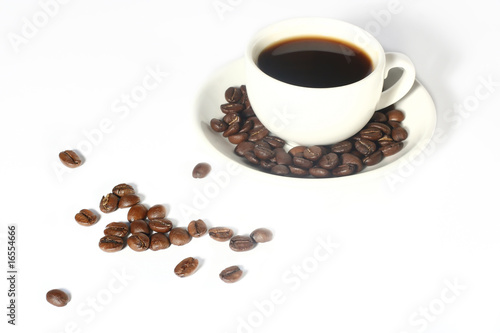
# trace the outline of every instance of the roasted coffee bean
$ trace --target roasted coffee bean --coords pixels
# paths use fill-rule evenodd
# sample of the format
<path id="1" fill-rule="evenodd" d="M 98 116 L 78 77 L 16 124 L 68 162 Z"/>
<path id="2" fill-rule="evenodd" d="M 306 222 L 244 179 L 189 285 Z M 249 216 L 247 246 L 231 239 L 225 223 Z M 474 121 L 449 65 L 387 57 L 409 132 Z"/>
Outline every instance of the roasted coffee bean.
<path id="1" fill-rule="evenodd" d="M 219 276 L 221 280 L 227 283 L 232 283 L 236 282 L 240 280 L 243 274 L 243 271 L 237 266 L 230 266 L 220 272 Z"/>
<path id="2" fill-rule="evenodd" d="M 333 153 L 329 153 L 325 155 L 321 157 L 321 158 L 318 162 L 318 166 L 322 168 L 327 170 L 331 170 L 337 166 L 340 162 L 337 154 Z"/>
<path id="3" fill-rule="evenodd" d="M 166 217 L 166 213 L 167 213 L 165 206 L 157 204 L 149 208 L 148 212 L 147 213 L 147 217 L 149 220 L 158 219 L 162 219 Z"/>
<path id="4" fill-rule="evenodd" d="M 271 173 L 282 176 L 286 175 L 290 173 L 290 169 L 285 165 L 276 165 L 271 168 Z"/>
<path id="5" fill-rule="evenodd" d="M 391 128 L 387 125 L 382 123 L 376 122 L 371 122 L 366 125 L 367 128 L 376 128 L 382 131 L 384 133 L 382 134 L 389 135 L 391 132 Z M 378 140 L 377 138 L 376 140 Z"/>
<path id="6" fill-rule="evenodd" d="M 260 141 L 255 141 L 255 147 L 260 147 L 272 150 L 272 149 L 271 145 L 266 142 L 263 140 L 258 140 Z"/>
<path id="7" fill-rule="evenodd" d="M 247 119 L 243 124 L 240 129 L 239 133 L 246 133 L 250 131 L 254 126 L 253 122 L 251 120 Z"/>
<path id="8" fill-rule="evenodd" d="M 219 119 L 214 118 L 210 121 L 210 125 L 213 130 L 218 133 L 226 131 L 228 127 L 228 124 L 223 121 Z"/>
<path id="9" fill-rule="evenodd" d="M 382 152 L 379 150 L 378 150 L 373 153 L 363 158 L 363 163 L 367 166 L 372 166 L 377 164 L 382 161 L 383 156 Z"/>
<path id="10" fill-rule="evenodd" d="M 402 127 L 397 127 L 392 130 L 392 137 L 394 141 L 399 142 L 407 139 L 408 135 L 407 131 Z"/>
<path id="11" fill-rule="evenodd" d="M 104 213 L 110 213 L 115 211 L 118 209 L 119 201 L 119 197 L 112 193 L 110 193 L 105 196 L 102 197 L 100 204 L 100 210 Z"/>
<path id="12" fill-rule="evenodd" d="M 161 233 L 156 233 L 151 236 L 150 240 L 150 244 L 149 248 L 153 251 L 156 251 L 168 248 L 170 246 L 170 242 L 168 237 L 165 234 Z"/>
<path id="13" fill-rule="evenodd" d="M 354 165 L 356 168 L 356 172 L 360 172 L 363 168 L 364 166 L 361 159 L 353 154 L 351 153 L 345 153 L 341 155 L 341 164 L 343 164 Z"/>
<path id="14" fill-rule="evenodd" d="M 401 127 L 401 123 L 396 121 L 389 121 L 387 122 L 390 126 L 390 127 L 394 128 Z"/>
<path id="15" fill-rule="evenodd" d="M 255 115 L 253 108 L 246 103 L 245 104 L 246 108 L 242 111 L 240 113 L 243 117 L 247 118 L 254 117 Z"/>
<path id="16" fill-rule="evenodd" d="M 236 235 L 238 236 L 234 236 L 230 239 L 229 246 L 233 251 L 240 252 L 248 251 L 252 249 L 257 245 L 253 240 L 253 239 L 248 236 L 244 236 Z"/>
<path id="17" fill-rule="evenodd" d="M 119 222 L 112 222 L 107 225 L 103 233 L 107 236 L 117 236 L 123 238 L 127 236 L 129 232 L 129 226 L 127 223 Z"/>
<path id="18" fill-rule="evenodd" d="M 150 227 L 146 221 L 142 220 L 136 220 L 130 223 L 130 233 L 135 234 L 140 233 L 149 234 L 150 232 Z"/>
<path id="19" fill-rule="evenodd" d="M 314 177 L 317 178 L 324 178 L 329 177 L 331 176 L 330 172 L 326 169 L 325 169 L 318 167 L 313 167 L 309 169 L 309 174 Z"/>
<path id="20" fill-rule="evenodd" d="M 170 231 L 173 227 L 173 223 L 169 220 L 165 218 L 162 218 L 158 219 L 153 219 L 149 221 L 149 228 L 154 231 L 162 233 L 166 233 Z"/>
<path id="21" fill-rule="evenodd" d="M 388 121 L 392 121 L 401 122 L 405 119 L 405 117 L 404 113 L 399 110 L 392 110 L 386 113 L 388 120 Z"/>
<path id="22" fill-rule="evenodd" d="M 331 150 L 333 153 L 337 153 L 339 154 L 343 153 L 347 153 L 351 151 L 353 147 L 353 145 L 351 141 L 346 140 L 335 144 L 331 146 Z"/>
<path id="23" fill-rule="evenodd" d="M 192 275 L 196 270 L 198 266 L 199 262 L 196 258 L 190 257 L 188 257 L 180 262 L 174 269 L 174 272 L 177 276 L 182 277 L 186 277 Z"/>
<path id="24" fill-rule="evenodd" d="M 393 143 L 394 141 L 391 136 L 387 135 L 384 136 L 378 140 L 376 141 L 380 144 L 378 145 L 384 146 Z"/>
<path id="25" fill-rule="evenodd" d="M 135 191 L 132 186 L 131 186 L 127 184 L 123 183 L 117 185 L 113 188 L 112 193 L 119 197 L 121 197 L 128 194 L 135 194 Z"/>
<path id="26" fill-rule="evenodd" d="M 171 244 L 179 246 L 182 246 L 190 242 L 192 237 L 191 236 L 185 228 L 177 227 L 178 228 L 174 228 L 170 231 L 169 236 Z"/>
<path id="27" fill-rule="evenodd" d="M 244 153 L 244 156 L 251 164 L 258 165 L 260 164 L 260 161 L 256 156 L 254 152 L 255 151 L 248 151 Z"/>
<path id="28" fill-rule="evenodd" d="M 403 142 L 394 142 L 392 143 L 387 145 L 380 148 L 380 150 L 384 156 L 385 157 L 387 157 L 395 154 L 402 150 L 403 146 Z"/>
<path id="29" fill-rule="evenodd" d="M 274 148 L 283 148 L 286 142 L 282 139 L 278 137 L 272 136 L 268 136 L 263 139 L 263 140 L 269 144 Z"/>
<path id="30" fill-rule="evenodd" d="M 356 166 L 351 164 L 343 164 L 338 166 L 331 171 L 333 176 L 338 177 L 346 176 L 354 174 L 356 171 Z"/>
<path id="31" fill-rule="evenodd" d="M 228 103 L 235 103 L 241 100 L 243 94 L 242 93 L 241 89 L 237 87 L 229 87 L 225 92 L 225 98 Z"/>
<path id="32" fill-rule="evenodd" d="M 377 148 L 375 143 L 372 141 L 365 139 L 361 139 L 357 141 L 354 144 L 357 151 L 366 156 L 371 154 L 376 151 Z"/>
<path id="33" fill-rule="evenodd" d="M 250 235 L 250 236 L 254 242 L 259 243 L 263 243 L 271 241 L 273 239 L 273 235 L 271 231 L 269 229 L 265 228 L 258 228 L 253 231 Z"/>
<path id="34" fill-rule="evenodd" d="M 378 112 L 375 112 L 370 121 L 375 122 L 386 122 L 388 120 L 386 115 L 382 112 L 376 111 Z"/>
<path id="35" fill-rule="evenodd" d="M 229 137 L 230 136 L 238 133 L 240 129 L 240 127 L 239 123 L 236 122 L 228 126 L 228 128 L 223 132 L 223 136 L 225 137 Z"/>
<path id="36" fill-rule="evenodd" d="M 311 161 L 318 161 L 321 157 L 323 154 L 323 150 L 321 147 L 317 146 L 313 146 L 306 148 L 304 151 L 304 158 L 305 158 Z"/>
<path id="37" fill-rule="evenodd" d="M 275 152 L 271 149 L 264 147 L 261 145 L 256 145 L 254 149 L 254 153 L 256 157 L 262 160 L 268 160 L 275 156 Z"/>
<path id="38" fill-rule="evenodd" d="M 276 162 L 277 164 L 286 165 L 290 165 L 294 162 L 293 161 L 292 155 L 286 152 L 285 149 L 281 148 L 276 148 L 275 151 Z"/>
<path id="39" fill-rule="evenodd" d="M 120 208 L 127 208 L 132 206 L 140 202 L 140 197 L 135 194 L 128 194 L 124 195 L 120 198 L 118 206 Z"/>
<path id="40" fill-rule="evenodd" d="M 303 146 L 296 146 L 292 148 L 287 152 L 293 157 L 295 157 L 299 154 L 303 154 L 299 157 L 303 157 L 303 155 L 304 152 L 307 147 Z"/>
<path id="41" fill-rule="evenodd" d="M 238 156 L 243 157 L 245 153 L 249 151 L 253 151 L 255 146 L 255 143 L 246 141 L 248 142 L 244 142 L 240 143 L 236 146 L 234 151 Z"/>
<path id="42" fill-rule="evenodd" d="M 380 129 L 372 127 L 371 127 L 361 130 L 359 134 L 361 138 L 373 141 L 375 141 L 379 139 L 383 136 L 383 132 Z"/>
<path id="43" fill-rule="evenodd" d="M 112 235 L 108 235 L 103 237 L 102 237 L 99 242 L 99 248 L 104 251 L 107 252 L 115 252 L 119 251 L 123 249 L 125 243 L 123 238 L 116 236 Z"/>
<path id="44" fill-rule="evenodd" d="M 148 209 L 143 205 L 141 204 L 137 204 L 129 208 L 129 210 L 127 216 L 128 221 L 133 222 L 131 221 L 140 220 L 144 220 L 147 216 Z"/>
<path id="45" fill-rule="evenodd" d="M 230 142 L 233 144 L 238 144 L 244 142 L 248 139 L 249 136 L 248 133 L 240 133 L 242 132 L 235 134 L 228 137 L 229 142 Z"/>
<path id="46" fill-rule="evenodd" d="M 291 165 L 287 167 L 289 168 L 291 174 L 295 176 L 304 177 L 308 175 L 310 175 L 309 174 L 308 170 L 300 168 L 295 166 Z"/>
<path id="47" fill-rule="evenodd" d="M 231 125 L 236 122 L 239 123 L 241 123 L 241 117 L 236 113 L 231 112 L 231 113 L 226 114 L 223 118 L 223 121 L 229 125 Z"/>
<path id="48" fill-rule="evenodd" d="M 143 233 L 136 233 L 138 234 L 133 234 L 127 239 L 127 243 L 130 248 L 135 251 L 140 252 L 146 251 L 149 248 L 150 244 L 150 240 L 149 236 Z"/>
<path id="49" fill-rule="evenodd" d="M 210 164 L 206 163 L 198 163 L 193 169 L 192 173 L 192 177 L 195 178 L 203 178 L 207 176 L 211 170 L 211 168 Z"/>
<path id="50" fill-rule="evenodd" d="M 255 125 L 253 129 L 249 131 L 249 136 L 248 140 L 252 142 L 258 141 L 261 140 L 266 137 L 269 133 L 269 131 L 264 127 L 260 128 L 256 128 L 256 126 Z"/>
<path id="51" fill-rule="evenodd" d="M 207 233 L 207 227 L 206 223 L 203 220 L 199 219 L 198 220 L 194 220 L 190 222 L 187 229 L 189 234 L 193 237 L 198 238 L 202 236 Z"/>
<path id="52" fill-rule="evenodd" d="M 54 289 L 47 292 L 46 297 L 47 302 L 57 307 L 63 307 L 67 305 L 69 303 L 70 299 L 69 295 L 64 291 L 60 289 Z"/>
<path id="53" fill-rule="evenodd" d="M 276 167 L 277 163 L 267 160 L 261 160 L 259 164 L 260 164 L 261 168 L 263 168 L 265 170 L 271 170 L 275 165 Z"/>
<path id="54" fill-rule="evenodd" d="M 236 113 L 242 111 L 245 107 L 244 105 L 237 103 L 225 103 L 227 104 L 222 104 L 220 107 L 221 111 L 226 114 L 229 113 L 233 112 Z"/>
<path id="55" fill-rule="evenodd" d="M 85 226 L 89 226 L 93 225 L 97 222 L 98 218 L 98 217 L 95 213 L 90 210 L 86 209 L 82 209 L 80 212 L 75 215 L 75 219 L 78 224 Z"/>
<path id="56" fill-rule="evenodd" d="M 224 241 L 228 241 L 233 235 L 233 230 L 230 229 L 225 227 L 213 227 L 215 228 L 210 228 L 208 231 L 210 237 L 217 241 L 224 242 Z"/>
<path id="57" fill-rule="evenodd" d="M 264 128 L 264 126 L 260 120 L 257 117 L 253 116 L 255 117 L 251 117 L 247 119 L 253 123 L 253 128 L 255 129 L 259 129 Z"/>
<path id="58" fill-rule="evenodd" d="M 64 165 L 70 168 L 74 168 L 78 167 L 82 165 L 82 161 L 80 157 L 79 157 L 77 153 L 71 150 L 66 150 L 64 151 L 59 153 L 59 158 Z"/>
<path id="59" fill-rule="evenodd" d="M 310 160 L 300 157 L 295 156 L 294 158 L 293 156 L 293 164 L 298 167 L 302 168 L 307 169 L 311 168 L 314 164 L 314 162 Z"/>

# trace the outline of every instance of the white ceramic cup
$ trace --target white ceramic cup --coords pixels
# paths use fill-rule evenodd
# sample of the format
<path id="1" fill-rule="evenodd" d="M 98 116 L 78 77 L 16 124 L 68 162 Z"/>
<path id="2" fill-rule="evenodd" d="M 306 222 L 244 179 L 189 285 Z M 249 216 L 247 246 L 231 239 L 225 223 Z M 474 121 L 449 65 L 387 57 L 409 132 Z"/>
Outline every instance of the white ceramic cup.
<path id="1" fill-rule="evenodd" d="M 245 53 L 246 83 L 249 98 L 255 113 L 262 123 L 275 135 L 282 138 L 292 145 L 325 145 L 342 141 L 357 133 L 369 120 L 375 111 L 393 104 L 405 96 L 413 85 L 415 80 L 415 71 L 414 66 L 408 57 L 399 53 L 385 53 L 381 45 L 371 34 L 356 26 L 342 21 L 325 18 L 297 18 L 276 23 L 261 30 L 252 38 Z M 340 40 L 356 46 L 364 51 L 371 60 L 374 69 L 368 76 L 356 82 L 342 86 L 327 88 L 311 88 L 289 84 L 278 80 L 264 73 L 257 65 L 258 56 L 267 47 L 282 40 L 312 36 Z M 392 68 L 403 68 L 403 74 L 391 87 L 383 91 L 384 80 Z"/>

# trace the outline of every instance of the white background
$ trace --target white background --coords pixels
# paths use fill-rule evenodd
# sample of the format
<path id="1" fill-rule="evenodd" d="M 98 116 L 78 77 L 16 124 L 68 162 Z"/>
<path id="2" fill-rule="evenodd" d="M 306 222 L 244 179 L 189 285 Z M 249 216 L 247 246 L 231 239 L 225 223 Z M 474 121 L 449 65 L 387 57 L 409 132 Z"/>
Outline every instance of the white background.
<path id="1" fill-rule="evenodd" d="M 379 333 L 450 332 L 500 333 L 500 233 L 498 213 L 498 133 L 500 92 L 499 3 L 493 0 L 461 1 L 402 0 L 398 1 L 287 1 L 283 0 L 99 1 L 1 1 L 0 6 L 0 95 L 1 193 L 0 266 L 7 277 L 7 224 L 16 224 L 18 241 L 17 326 L 7 325 L 8 284 L 5 277 L 0 284 L 1 332 L 96 332 L 149 330 L 195 332 L 375 332 Z M 438 114 L 437 137 L 418 159 L 386 176 L 362 182 L 306 183 L 264 181 L 245 168 L 233 170 L 227 160 L 205 148 L 193 126 L 193 105 L 200 88 L 213 72 L 241 56 L 247 41 L 258 29 L 279 20 L 298 16 L 324 16 L 345 20 L 370 30 L 387 50 L 406 53 L 415 63 L 418 78 L 434 98 Z M 82 208 L 98 209 L 99 199 L 121 181 L 133 184 L 147 205 L 165 204 L 175 225 L 186 226 L 193 219 L 203 218 L 210 226 L 228 226 L 245 235 L 258 227 L 272 228 L 276 239 L 247 253 L 236 253 L 206 236 L 187 245 L 156 252 L 136 253 L 128 249 L 109 255 L 96 246 L 106 223 L 126 220 L 125 209 L 102 217 L 96 225 L 86 228 L 75 223 L 73 216 Z M 131 94 L 152 70 L 161 71 L 161 82 L 134 108 L 123 108 L 122 96 Z M 58 152 L 74 148 L 84 153 L 85 165 L 72 171 L 60 167 Z M 203 263 L 195 275 L 180 280 L 172 269 L 183 258 L 194 255 Z M 71 293 L 71 302 L 64 308 L 53 307 L 44 300 L 46 291 L 62 287 Z M 236 263 L 247 272 L 241 281 L 229 286 L 218 279 L 218 272 Z M 193 166 L 202 160 L 212 164 L 212 175 L 200 181 L 190 177 Z M 324 249 L 321 245 L 329 242 L 339 246 Z"/>

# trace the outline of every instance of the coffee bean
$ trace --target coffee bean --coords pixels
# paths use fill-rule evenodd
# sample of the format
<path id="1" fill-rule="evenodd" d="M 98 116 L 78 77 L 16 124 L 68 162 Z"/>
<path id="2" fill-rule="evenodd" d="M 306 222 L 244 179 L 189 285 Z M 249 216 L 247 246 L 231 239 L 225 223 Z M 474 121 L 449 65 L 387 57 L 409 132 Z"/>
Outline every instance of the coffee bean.
<path id="1" fill-rule="evenodd" d="M 339 163 L 340 162 L 337 154 L 333 153 L 329 153 L 325 155 L 321 157 L 321 158 L 318 162 L 318 166 L 322 168 L 327 170 L 331 170 L 336 167 Z"/>
<path id="2" fill-rule="evenodd" d="M 170 231 L 169 236 L 171 244 L 179 246 L 182 246 L 190 242 L 192 237 L 191 236 L 185 228 L 184 228 L 176 227 L 178 228 L 174 228 Z"/>
<path id="3" fill-rule="evenodd" d="M 132 206 L 140 202 L 140 197 L 135 194 L 128 194 L 124 195 L 120 198 L 118 206 L 120 208 L 127 208 Z"/>
<path id="4" fill-rule="evenodd" d="M 249 105 L 245 103 L 246 108 L 242 111 L 240 113 L 243 117 L 248 118 L 255 116 L 255 114 L 253 108 Z"/>
<path id="5" fill-rule="evenodd" d="M 231 112 L 231 113 L 226 114 L 223 118 L 223 121 L 229 125 L 231 125 L 236 122 L 240 124 L 241 122 L 241 117 L 236 113 Z"/>
<path id="6" fill-rule="evenodd" d="M 231 103 L 235 103 L 239 101 L 242 97 L 243 94 L 242 93 L 241 89 L 237 87 L 229 87 L 225 92 L 225 98 L 227 102 Z"/>
<path id="7" fill-rule="evenodd" d="M 112 193 L 119 197 L 121 197 L 128 194 L 135 194 L 135 191 L 132 186 L 131 186 L 127 184 L 123 183 L 117 185 L 113 188 Z"/>
<path id="8" fill-rule="evenodd" d="M 277 164 L 286 165 L 290 165 L 293 163 L 293 159 L 291 155 L 284 150 L 286 149 L 280 148 L 276 148 L 275 151 L 276 162 Z"/>
<path id="9" fill-rule="evenodd" d="M 334 153 L 339 153 L 339 154 L 343 153 L 347 153 L 351 151 L 353 147 L 353 145 L 351 141 L 346 140 L 341 142 L 340 142 L 331 146 L 331 151 Z"/>
<path id="10" fill-rule="evenodd" d="M 256 157 L 262 160 L 268 160 L 275 156 L 275 152 L 271 149 L 264 147 L 261 145 L 256 145 L 256 146 L 254 149 L 254 153 Z"/>
<path id="11" fill-rule="evenodd" d="M 58 289 L 54 289 L 47 292 L 46 297 L 47 302 L 57 307 L 62 307 L 66 306 L 69 302 L 70 298 L 68 294 L 62 290 Z"/>
<path id="12" fill-rule="evenodd" d="M 127 223 L 119 222 L 112 222 L 105 227 L 104 234 L 107 236 L 117 236 L 123 238 L 127 236 L 129 232 L 129 226 Z"/>
<path id="13" fill-rule="evenodd" d="M 218 241 L 222 242 L 227 241 L 233 236 L 233 232 L 231 229 L 224 227 L 213 227 L 215 228 L 210 228 L 208 231 L 211 238 L 217 241 Z"/>
<path id="14" fill-rule="evenodd" d="M 357 141 L 354 144 L 357 151 L 366 156 L 371 154 L 376 151 L 377 148 L 375 143 L 372 141 L 365 139 L 361 139 Z"/>
<path id="15" fill-rule="evenodd" d="M 329 177 L 331 176 L 330 172 L 326 169 L 325 169 L 318 167 L 313 167 L 309 169 L 309 174 L 314 177 L 319 178 L 324 178 Z"/>
<path id="16" fill-rule="evenodd" d="M 110 213 L 116 211 L 118 208 L 119 201 L 119 197 L 112 193 L 110 193 L 105 196 L 102 197 L 100 204 L 100 210 L 104 213 Z"/>
<path id="17" fill-rule="evenodd" d="M 264 126 L 260 120 L 256 117 L 251 117 L 247 119 L 253 123 L 253 129 L 260 129 L 264 128 Z"/>
<path id="18" fill-rule="evenodd" d="M 153 251 L 156 251 L 168 248 L 170 246 L 170 242 L 168 237 L 165 234 L 161 233 L 156 233 L 151 236 L 150 240 L 150 244 L 149 248 Z"/>
<path id="19" fill-rule="evenodd" d="M 99 242 L 99 248 L 104 251 L 107 252 L 115 252 L 119 251 L 123 249 L 125 243 L 123 238 L 116 236 L 112 235 L 108 235 L 103 237 L 102 237 Z"/>
<path id="20" fill-rule="evenodd" d="M 93 225 L 97 222 L 98 218 L 98 216 L 90 210 L 86 209 L 82 209 L 80 212 L 75 215 L 75 219 L 78 224 L 85 226 L 89 226 Z"/>
<path id="21" fill-rule="evenodd" d="M 291 174 L 295 176 L 304 177 L 308 175 L 309 175 L 309 171 L 305 169 L 291 165 L 287 167 L 289 168 Z"/>
<path id="22" fill-rule="evenodd" d="M 314 162 L 310 160 L 300 157 L 295 156 L 294 158 L 293 156 L 293 165 L 304 169 L 310 169 L 314 164 Z"/>
<path id="23" fill-rule="evenodd" d="M 363 163 L 368 166 L 372 166 L 379 163 L 382 160 L 383 156 L 382 152 L 379 150 L 378 150 L 373 153 L 363 158 Z"/>
<path id="24" fill-rule="evenodd" d="M 265 228 L 258 228 L 253 231 L 250 235 L 254 242 L 259 243 L 263 243 L 271 241 L 273 239 L 273 235 L 271 231 L 269 229 Z"/>
<path id="25" fill-rule="evenodd" d="M 253 121 L 247 119 L 240 128 L 239 134 L 240 133 L 246 133 L 250 131 L 254 126 Z"/>
<path id="26" fill-rule="evenodd" d="M 376 122 L 371 122 L 366 125 L 367 128 L 376 128 L 383 132 L 383 134 L 388 135 L 391 133 L 391 128 L 387 125 L 382 123 Z M 378 140 L 377 138 L 376 140 Z"/>
<path id="27" fill-rule="evenodd" d="M 246 141 L 246 142 L 239 143 L 235 148 L 234 152 L 238 155 L 238 156 L 243 157 L 245 153 L 249 151 L 253 151 L 255 146 L 255 143 Z"/>
<path id="28" fill-rule="evenodd" d="M 143 220 L 135 220 L 131 222 L 130 227 L 130 233 L 135 234 L 141 233 L 148 234 L 150 233 L 150 228 L 147 222 Z"/>
<path id="29" fill-rule="evenodd" d="M 407 131 L 402 127 L 397 127 L 392 130 L 392 136 L 393 140 L 399 142 L 407 139 L 408 135 Z"/>
<path id="30" fill-rule="evenodd" d="M 356 166 L 351 164 L 343 164 L 338 166 L 331 171 L 333 176 L 338 177 L 346 176 L 354 174 L 356 171 Z"/>
<path id="31" fill-rule="evenodd" d="M 227 104 L 222 104 L 220 107 L 221 111 L 226 114 L 231 112 L 236 113 L 242 111 L 245 107 L 244 105 L 236 103 L 225 103 Z"/>
<path id="32" fill-rule="evenodd" d="M 386 135 L 384 136 L 378 140 L 376 141 L 380 144 L 378 145 L 384 146 L 393 143 L 394 141 L 392 137 L 388 135 Z"/>
<path id="33" fill-rule="evenodd" d="M 59 158 L 64 165 L 70 168 L 74 168 L 78 167 L 82 164 L 82 160 L 81 159 L 76 152 L 75 152 L 71 150 L 66 150 L 64 151 L 59 153 Z"/>
<path id="34" fill-rule="evenodd" d="M 404 113 L 398 110 L 392 110 L 386 113 L 388 120 L 388 121 L 392 121 L 401 122 L 405 119 L 405 117 Z"/>
<path id="35" fill-rule="evenodd" d="M 211 166 L 207 163 L 198 163 L 194 168 L 192 172 L 193 179 L 194 178 L 203 178 L 207 176 L 211 170 Z"/>
<path id="36" fill-rule="evenodd" d="M 387 116 L 382 112 L 376 111 L 374 114 L 370 120 L 370 121 L 375 122 L 386 122 L 387 120 Z"/>
<path id="37" fill-rule="evenodd" d="M 161 218 L 163 219 L 153 219 L 149 221 L 149 228 L 154 231 L 162 233 L 166 233 L 170 231 L 173 227 L 173 223 L 169 220 L 165 218 Z"/>
<path id="38" fill-rule="evenodd" d="M 276 165 L 271 168 L 271 173 L 278 175 L 284 176 L 290 173 L 290 170 L 288 166 L 284 165 Z"/>
<path id="39" fill-rule="evenodd" d="M 244 142 L 248 139 L 249 136 L 248 133 L 241 133 L 241 130 L 239 133 L 229 136 L 228 139 L 231 143 L 236 144 L 238 144 Z"/>
<path id="40" fill-rule="evenodd" d="M 311 161 L 318 161 L 321 157 L 323 154 L 323 150 L 321 147 L 317 146 L 313 146 L 306 148 L 304 151 L 304 158 L 305 158 Z"/>
<path id="41" fill-rule="evenodd" d="M 236 282 L 240 280 L 243 274 L 243 271 L 237 266 L 230 266 L 220 272 L 219 276 L 221 280 L 227 283 L 232 283 Z"/>
<path id="42" fill-rule="evenodd" d="M 129 210 L 127 216 L 128 221 L 133 222 L 131 221 L 139 220 L 143 220 L 147 217 L 147 213 L 148 209 L 143 205 L 141 204 L 137 204 L 129 208 Z"/>
<path id="43" fill-rule="evenodd" d="M 397 121 L 389 121 L 387 122 L 390 127 L 394 128 L 401 127 L 401 123 Z"/>
<path id="44" fill-rule="evenodd" d="M 284 147 L 286 142 L 282 139 L 278 137 L 272 136 L 268 136 L 264 138 L 264 141 L 268 143 L 274 148 L 282 148 Z"/>
<path id="45" fill-rule="evenodd" d="M 133 234 L 127 239 L 127 243 L 129 247 L 133 250 L 137 252 L 141 252 L 145 251 L 149 248 L 150 242 L 150 240 L 149 236 L 143 233 L 136 233 L 138 234 Z"/>
<path id="46" fill-rule="evenodd" d="M 162 219 L 166 217 L 166 210 L 165 206 L 161 205 L 158 204 L 151 207 L 149 209 L 147 213 L 147 217 L 149 220 L 158 219 Z"/>
<path id="47" fill-rule="evenodd" d="M 302 146 L 296 146 L 292 148 L 287 152 L 293 157 L 295 157 L 299 154 L 303 154 L 305 150 L 308 147 Z M 303 157 L 303 156 L 304 155 L 300 156 Z"/>
<path id="48" fill-rule="evenodd" d="M 229 246 L 233 251 L 240 252 L 248 251 L 254 248 L 257 244 L 248 236 L 242 236 L 236 235 L 238 236 L 234 236 L 230 239 Z"/>
<path id="49" fill-rule="evenodd" d="M 202 236 L 207 233 L 207 227 L 204 221 L 200 219 L 198 219 L 190 222 L 187 229 L 189 234 L 193 237 L 198 238 Z"/>
<path id="50" fill-rule="evenodd" d="M 228 127 L 223 133 L 223 137 L 228 137 L 238 133 L 240 129 L 240 127 L 239 123 L 236 122 L 232 124 L 228 126 Z"/>
<path id="51" fill-rule="evenodd" d="M 244 153 L 244 156 L 251 164 L 258 165 L 260 164 L 260 161 L 256 156 L 254 152 L 255 151 L 248 151 Z"/>
<path id="52" fill-rule="evenodd" d="M 361 130 L 359 134 L 361 138 L 373 141 L 375 141 L 379 139 L 383 136 L 383 132 L 380 129 L 372 127 L 371 127 Z"/>
<path id="53" fill-rule="evenodd" d="M 212 129 L 216 132 L 220 133 L 226 131 L 228 127 L 228 124 L 223 121 L 219 119 L 214 118 L 210 121 L 210 125 Z"/>
<path id="54" fill-rule="evenodd" d="M 182 277 L 186 277 L 191 275 L 195 272 L 197 268 L 199 263 L 198 259 L 192 257 L 188 257 L 180 262 L 174 269 L 174 272 L 177 276 Z"/>
<path id="55" fill-rule="evenodd" d="M 380 148 L 381 151 L 385 158 L 386 157 L 387 157 L 395 154 L 402 150 L 403 146 L 403 143 L 401 142 L 394 142 L 392 143 L 387 145 Z"/>
<path id="56" fill-rule="evenodd" d="M 261 140 L 269 134 L 269 131 L 264 127 L 260 128 L 256 128 L 255 125 L 253 129 L 249 131 L 249 136 L 248 140 L 252 142 L 258 141 Z"/>
<path id="57" fill-rule="evenodd" d="M 356 167 L 356 171 L 354 172 L 360 172 L 363 168 L 364 166 L 360 158 L 350 153 L 345 153 L 341 155 L 341 164 L 353 165 Z"/>

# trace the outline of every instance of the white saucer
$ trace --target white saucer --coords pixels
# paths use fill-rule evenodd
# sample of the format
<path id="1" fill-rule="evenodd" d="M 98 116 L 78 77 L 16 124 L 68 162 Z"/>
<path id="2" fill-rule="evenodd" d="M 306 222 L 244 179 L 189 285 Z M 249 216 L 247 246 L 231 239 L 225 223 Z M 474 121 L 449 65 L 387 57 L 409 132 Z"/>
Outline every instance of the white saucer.
<path id="1" fill-rule="evenodd" d="M 220 105 L 226 102 L 224 98 L 224 91 L 231 86 L 239 86 L 245 84 L 246 80 L 245 74 L 244 59 L 242 58 L 228 64 L 213 74 L 202 88 L 196 100 L 195 107 L 195 125 L 200 134 L 200 139 L 206 143 L 209 148 L 231 160 L 264 177 L 282 178 L 288 181 L 296 180 L 318 182 L 318 178 L 299 178 L 274 175 L 266 172 L 250 164 L 243 158 L 238 156 L 233 152 L 235 145 L 231 143 L 219 133 L 214 132 L 210 126 L 210 120 L 214 118 L 222 119 L 223 114 L 220 110 Z M 392 156 L 383 159 L 379 164 L 366 168 L 361 172 L 350 176 L 326 178 L 321 178 L 321 182 L 334 182 L 342 180 L 359 180 L 360 178 L 384 175 L 393 169 L 408 161 L 408 156 L 414 157 L 422 151 L 430 141 L 436 125 L 436 109 L 433 101 L 426 89 L 417 80 L 409 93 L 395 106 L 406 114 L 403 124 L 409 135 L 405 141 L 403 150 Z"/>

